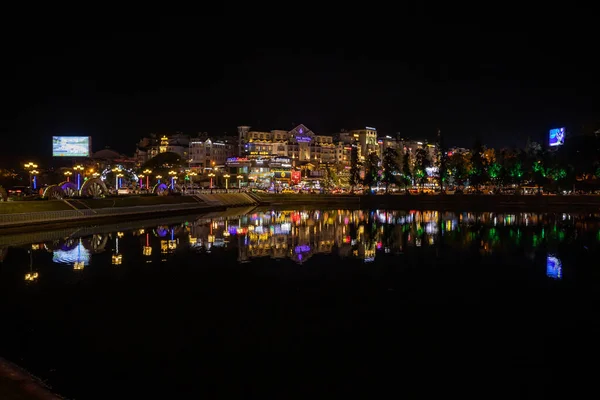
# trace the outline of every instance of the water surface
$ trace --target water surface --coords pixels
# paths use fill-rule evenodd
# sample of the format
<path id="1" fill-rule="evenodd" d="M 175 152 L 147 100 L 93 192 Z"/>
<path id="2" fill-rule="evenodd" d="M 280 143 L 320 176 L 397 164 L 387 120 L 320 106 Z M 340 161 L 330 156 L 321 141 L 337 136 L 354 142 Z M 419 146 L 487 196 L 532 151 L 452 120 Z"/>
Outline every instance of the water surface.
<path id="1" fill-rule="evenodd" d="M 460 364 L 516 372 L 530 377 L 534 370 L 543 374 L 595 356 L 597 347 L 600 228 L 599 215 L 522 213 L 516 214 L 421 211 L 349 210 L 263 210 L 246 214 L 141 222 L 124 225 L 127 229 L 111 231 L 106 227 L 43 233 L 44 242 L 26 243 L 27 236 L 1 237 L 0 292 L 2 327 L 0 334 L 0 355 L 28 369 L 64 395 L 80 399 L 156 396 L 179 399 L 192 394 L 280 394 L 311 392 L 328 393 L 353 392 L 355 385 L 371 378 L 389 383 L 408 370 L 453 370 Z"/>

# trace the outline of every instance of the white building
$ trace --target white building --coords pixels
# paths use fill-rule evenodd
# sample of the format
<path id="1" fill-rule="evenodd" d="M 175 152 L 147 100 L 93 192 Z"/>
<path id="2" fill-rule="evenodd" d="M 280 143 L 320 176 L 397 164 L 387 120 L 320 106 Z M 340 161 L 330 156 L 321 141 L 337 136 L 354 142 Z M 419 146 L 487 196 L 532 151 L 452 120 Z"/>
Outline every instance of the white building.
<path id="1" fill-rule="evenodd" d="M 197 168 L 203 170 L 207 168 L 212 168 L 224 166 L 228 157 L 232 157 L 236 152 L 235 146 L 233 144 L 218 140 L 212 140 L 208 138 L 204 140 L 200 139 L 192 139 L 189 143 L 189 166 L 192 168 Z"/>

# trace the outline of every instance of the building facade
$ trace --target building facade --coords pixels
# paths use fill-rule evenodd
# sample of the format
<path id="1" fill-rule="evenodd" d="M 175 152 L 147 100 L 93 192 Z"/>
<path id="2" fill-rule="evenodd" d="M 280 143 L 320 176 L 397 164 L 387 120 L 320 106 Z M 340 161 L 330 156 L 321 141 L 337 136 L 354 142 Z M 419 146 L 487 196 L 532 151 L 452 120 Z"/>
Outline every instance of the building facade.
<path id="1" fill-rule="evenodd" d="M 190 140 L 189 145 L 189 164 L 190 168 L 202 170 L 225 166 L 227 159 L 236 153 L 236 149 L 234 144 L 222 139 L 211 140 L 210 138 L 199 138 Z"/>
<path id="2" fill-rule="evenodd" d="M 335 144 L 333 136 L 317 134 L 301 123 L 290 131 L 281 130 L 263 131 L 253 131 L 247 126 L 238 127 L 239 138 L 238 151 L 240 157 L 245 157 L 249 159 L 258 159 L 276 157 L 285 157 L 290 158 L 293 167 L 298 167 L 309 162 L 316 166 L 323 164 L 342 164 L 350 161 L 350 148 L 339 142 Z"/>

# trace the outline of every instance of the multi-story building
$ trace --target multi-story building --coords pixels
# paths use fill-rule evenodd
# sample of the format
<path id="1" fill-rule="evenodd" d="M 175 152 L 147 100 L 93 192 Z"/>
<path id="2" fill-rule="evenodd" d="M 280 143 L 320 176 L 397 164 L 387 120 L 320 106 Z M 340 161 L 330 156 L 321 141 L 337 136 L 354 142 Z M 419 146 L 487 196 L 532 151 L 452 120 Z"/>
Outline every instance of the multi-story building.
<path id="1" fill-rule="evenodd" d="M 280 130 L 264 131 L 251 131 L 249 126 L 238 126 L 239 140 L 238 149 L 241 157 L 246 157 L 250 159 L 277 157 L 290 157 L 293 166 L 309 163 L 316 165 L 323 164 L 335 164 L 345 157 L 343 146 L 334 144 L 332 135 L 319 135 L 301 124 L 289 131 Z M 338 147 L 342 148 L 338 152 Z"/>
<path id="2" fill-rule="evenodd" d="M 202 170 L 209 168 L 213 168 L 225 165 L 227 158 L 231 157 L 237 152 L 234 144 L 222 139 L 216 139 L 212 140 L 209 138 L 196 138 L 189 141 L 189 167 Z"/>
<path id="3" fill-rule="evenodd" d="M 365 128 L 356 130 L 352 130 L 350 133 L 354 139 L 358 146 L 359 152 L 359 160 L 364 161 L 369 154 L 374 152 L 380 155 L 380 150 L 377 139 L 377 130 L 372 127 L 365 127 Z"/>
<path id="4" fill-rule="evenodd" d="M 177 154 L 184 159 L 188 159 L 189 136 L 183 134 L 179 132 L 170 136 L 163 135 L 159 140 L 154 133 L 149 137 L 141 139 L 137 146 L 134 158 L 139 166 L 161 153 L 172 152 Z"/>

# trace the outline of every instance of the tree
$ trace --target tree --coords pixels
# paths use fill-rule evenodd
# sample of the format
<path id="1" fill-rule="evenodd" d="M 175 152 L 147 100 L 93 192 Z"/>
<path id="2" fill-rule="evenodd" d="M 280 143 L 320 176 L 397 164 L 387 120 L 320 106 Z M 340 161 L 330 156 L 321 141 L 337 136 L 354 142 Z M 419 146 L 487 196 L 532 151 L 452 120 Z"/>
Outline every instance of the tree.
<path id="1" fill-rule="evenodd" d="M 324 185 L 325 189 L 330 189 L 339 185 L 339 179 L 336 172 L 335 172 L 331 166 L 331 165 L 327 164 L 325 168 L 326 172 L 326 178 L 324 181 Z"/>
<path id="2" fill-rule="evenodd" d="M 424 148 L 418 148 L 415 154 L 415 177 L 420 183 L 422 188 L 426 180 L 427 174 L 426 170 L 430 167 L 431 161 L 429 158 L 429 152 Z"/>
<path id="3" fill-rule="evenodd" d="M 360 165 L 358 157 L 358 145 L 353 142 L 351 150 L 351 164 L 349 181 L 351 188 L 351 192 L 354 191 L 355 186 L 361 183 L 360 174 Z"/>
<path id="4" fill-rule="evenodd" d="M 412 183 L 412 175 L 410 167 L 410 156 L 408 152 L 409 151 L 405 151 L 402 158 L 402 168 L 401 172 L 402 174 L 402 178 L 401 178 L 404 185 L 405 190 L 406 186 Z"/>
<path id="5" fill-rule="evenodd" d="M 502 176 L 502 166 L 500 163 L 496 162 L 492 162 L 488 167 L 487 169 L 487 173 L 491 181 L 496 185 L 497 185 L 500 180 Z"/>
<path id="6" fill-rule="evenodd" d="M 471 163 L 470 184 L 475 186 L 478 192 L 481 184 L 485 182 L 485 168 L 486 164 L 484 156 L 484 149 L 479 139 L 477 139 L 474 144 L 471 154 Z"/>
<path id="7" fill-rule="evenodd" d="M 443 183 L 447 181 L 448 175 L 447 166 L 448 158 L 441 130 L 438 129 L 438 141 L 437 146 L 439 166 L 438 165 L 439 177 L 439 184 L 442 195 L 444 192 Z"/>
<path id="8" fill-rule="evenodd" d="M 379 164 L 380 160 L 376 153 L 373 152 L 368 155 L 366 162 L 365 168 L 364 185 L 369 188 L 379 180 Z"/>
<path id="9" fill-rule="evenodd" d="M 396 178 L 395 174 L 399 172 L 398 158 L 398 154 L 395 148 L 387 147 L 383 153 L 383 162 L 382 160 L 383 168 L 383 182 L 385 182 L 386 189 L 386 193 L 388 192 L 388 188 L 390 183 L 396 183 Z"/>
<path id="10" fill-rule="evenodd" d="M 460 153 L 453 153 L 448 159 L 447 166 L 449 174 L 452 176 L 454 181 L 457 186 L 463 186 L 469 175 L 468 161 L 465 155 Z"/>

